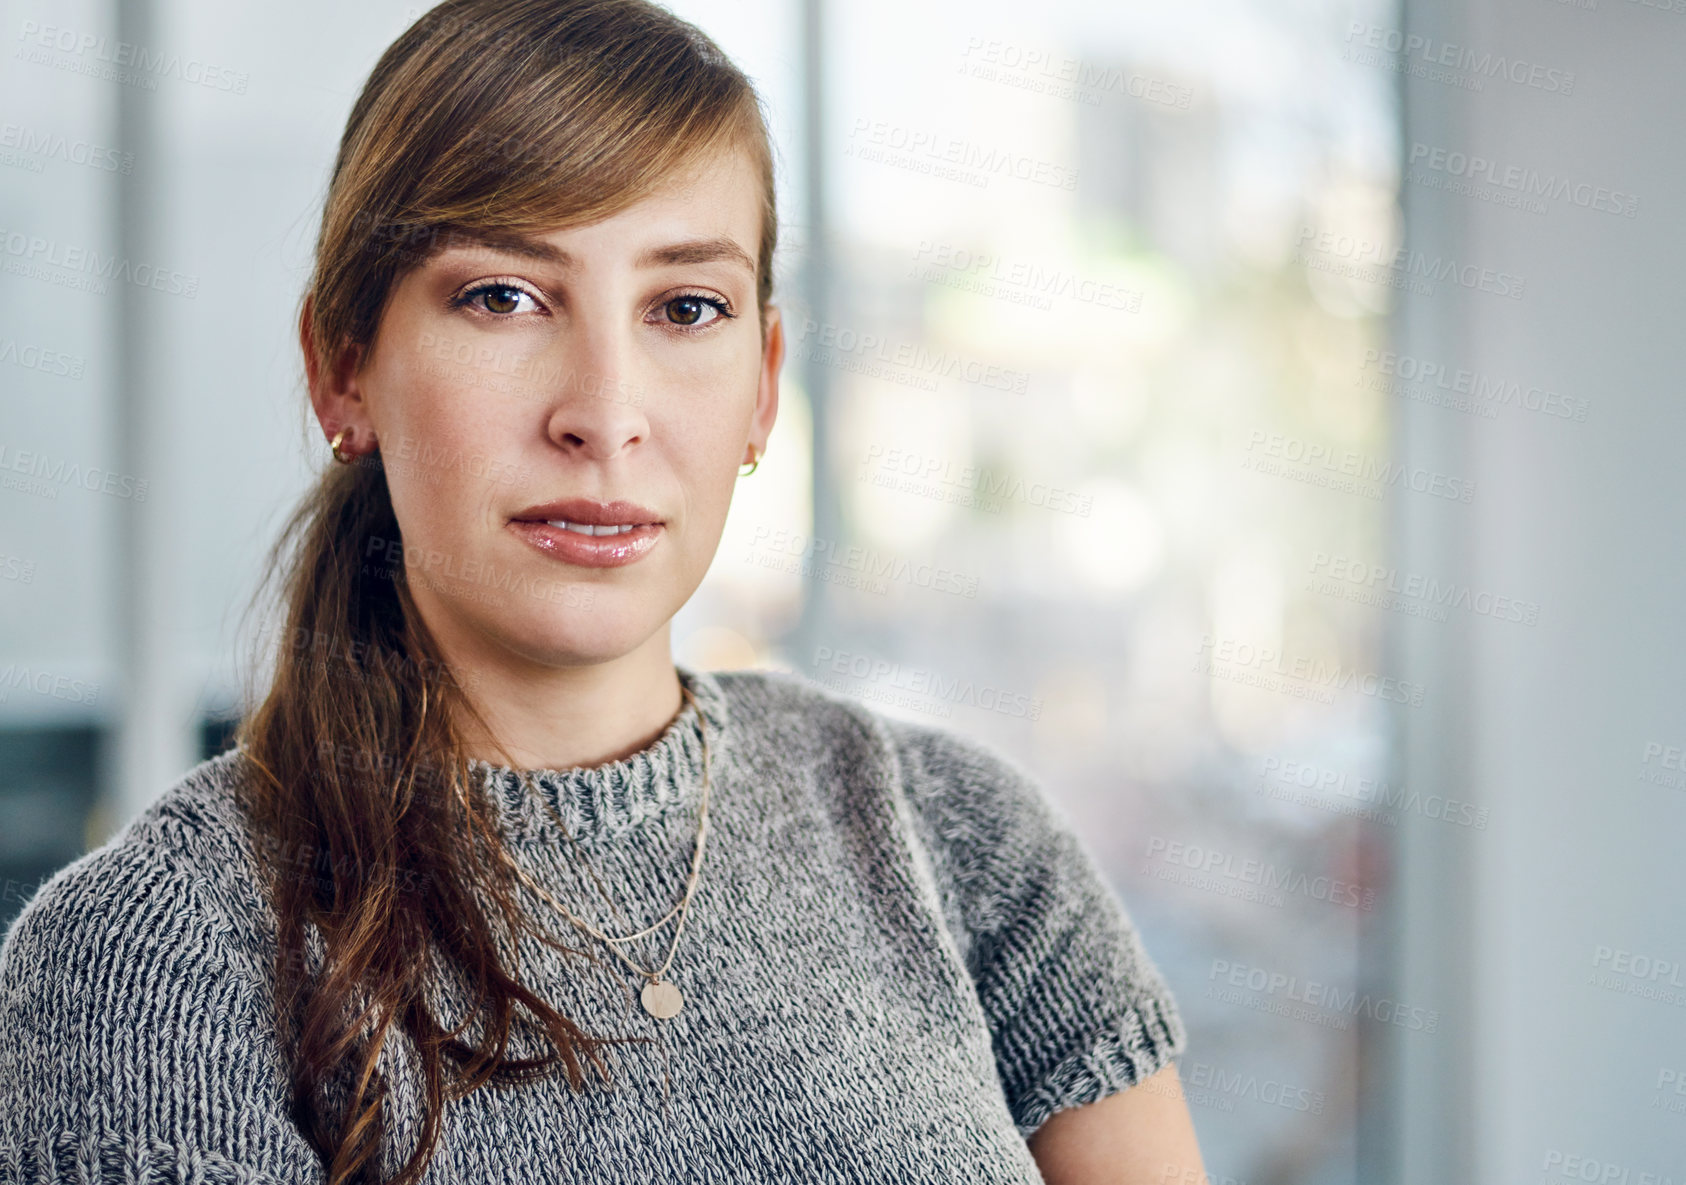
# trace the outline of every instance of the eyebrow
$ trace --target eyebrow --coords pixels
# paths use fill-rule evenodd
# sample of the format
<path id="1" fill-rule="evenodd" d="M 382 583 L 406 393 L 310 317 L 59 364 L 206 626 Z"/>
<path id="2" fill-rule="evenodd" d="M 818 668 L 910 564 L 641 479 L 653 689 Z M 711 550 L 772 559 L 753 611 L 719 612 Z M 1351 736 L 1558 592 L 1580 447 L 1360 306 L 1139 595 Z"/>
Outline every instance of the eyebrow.
<path id="1" fill-rule="evenodd" d="M 634 266 L 643 269 L 665 266 L 725 261 L 740 264 L 755 276 L 758 270 L 756 261 L 731 238 L 723 235 L 677 242 L 648 248 L 634 260 Z M 446 244 L 447 249 L 466 246 L 474 246 L 540 261 L 566 269 L 577 268 L 577 260 L 570 252 L 547 242 L 511 231 L 453 229 Z"/>

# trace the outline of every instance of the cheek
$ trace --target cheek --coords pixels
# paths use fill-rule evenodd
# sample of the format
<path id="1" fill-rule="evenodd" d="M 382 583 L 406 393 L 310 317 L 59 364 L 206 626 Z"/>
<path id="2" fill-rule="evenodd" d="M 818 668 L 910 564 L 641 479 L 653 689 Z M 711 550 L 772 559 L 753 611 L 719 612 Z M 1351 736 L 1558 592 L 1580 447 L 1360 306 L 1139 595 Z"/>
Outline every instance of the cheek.
<path id="1" fill-rule="evenodd" d="M 481 377 L 473 364 L 464 364 L 453 358 L 450 339 L 434 333 L 405 335 L 412 340 L 389 351 L 383 360 L 382 391 L 389 431 L 402 452 L 414 452 L 424 443 L 461 442 L 484 421 L 485 400 L 473 397 L 482 384 Z"/>
<path id="2" fill-rule="evenodd" d="M 652 424 L 658 436 L 665 435 L 671 443 L 664 451 L 671 455 L 694 511 L 722 519 L 731 498 L 737 467 L 745 458 L 745 447 L 757 391 L 758 370 L 756 363 L 747 364 L 740 358 L 729 358 L 706 367 L 696 366 L 679 381 L 670 385 L 663 397 L 664 413 L 660 421 Z"/>
<path id="3" fill-rule="evenodd" d="M 438 547 L 469 534 L 482 518 L 489 496 L 487 473 L 496 472 L 497 442 L 511 438 L 516 426 L 498 422 L 498 401 L 474 397 L 482 379 L 475 368 L 417 349 L 389 354 L 381 375 L 381 422 L 376 425 L 393 508 L 407 537 Z"/>
<path id="4" fill-rule="evenodd" d="M 688 438 L 697 442 L 698 453 L 704 448 L 731 453 L 734 439 L 745 435 L 754 410 L 758 390 L 761 359 L 751 334 L 733 348 L 713 352 L 707 357 L 687 361 L 663 379 L 664 397 L 674 405 L 676 415 L 684 419 Z"/>

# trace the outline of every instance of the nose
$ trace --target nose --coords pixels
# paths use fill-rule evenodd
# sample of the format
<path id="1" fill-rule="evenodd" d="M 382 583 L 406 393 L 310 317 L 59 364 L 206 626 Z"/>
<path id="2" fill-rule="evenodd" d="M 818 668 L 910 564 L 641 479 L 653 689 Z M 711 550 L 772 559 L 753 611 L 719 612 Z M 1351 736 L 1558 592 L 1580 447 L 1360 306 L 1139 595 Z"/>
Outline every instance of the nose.
<path id="1" fill-rule="evenodd" d="M 629 330 L 608 323 L 608 319 L 579 318 L 560 344 L 561 356 L 551 395 L 547 427 L 547 436 L 564 451 L 595 461 L 608 461 L 647 438 L 649 425 L 643 410 L 643 384 L 635 378 L 634 342 Z"/>

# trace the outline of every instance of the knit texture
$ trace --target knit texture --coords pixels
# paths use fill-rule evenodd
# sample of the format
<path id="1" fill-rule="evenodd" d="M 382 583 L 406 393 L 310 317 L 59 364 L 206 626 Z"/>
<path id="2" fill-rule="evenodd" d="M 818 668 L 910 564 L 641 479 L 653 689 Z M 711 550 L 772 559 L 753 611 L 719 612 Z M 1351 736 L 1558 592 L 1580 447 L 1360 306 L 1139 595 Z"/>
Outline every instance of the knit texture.
<path id="1" fill-rule="evenodd" d="M 522 938 L 522 979 L 590 1033 L 662 1036 L 662 1041 L 606 1049 L 614 1080 L 574 1092 L 560 1073 L 520 1088 L 484 1088 L 445 1105 L 443 1135 L 423 1180 L 430 1183 L 632 1182 L 1040 1182 L 1024 1140 L 1053 1113 L 1127 1089 L 1181 1055 L 1187 1038 L 1174 1001 L 1117 897 L 1067 820 L 1023 769 L 983 744 L 937 726 L 902 721 L 793 675 L 763 671 L 707 672 L 676 665 L 707 719 L 711 798 L 703 867 L 668 978 L 685 993 L 682 1012 L 662 1022 L 638 1006 L 641 978 L 525 889 L 522 902 L 569 945 L 592 945 L 604 969 Z M 112 840 L 61 869 L 34 894 L 0 944 L 0 1185 L 67 1183 L 298 1185 L 326 1181 L 320 1162 L 290 1119 L 272 996 L 275 929 L 239 804 L 247 762 L 237 749 L 197 766 Z M 515 860 L 573 912 L 611 934 L 631 934 L 658 921 L 682 896 L 694 847 L 702 787 L 702 732 L 688 705 L 652 746 L 614 764 L 534 773 L 536 786 L 589 856 L 618 912 L 605 904 L 552 817 L 508 767 L 474 766 Z M 381 1163 L 393 1173 L 417 1144 L 422 1100 L 407 1038 L 395 1031 L 380 1065 L 394 1091 Z M 667 958 L 675 922 L 621 949 L 650 969 Z M 440 1019 L 455 1024 L 467 1007 L 450 973 L 435 978 Z M 518 1027 L 514 1056 L 544 1050 Z"/>

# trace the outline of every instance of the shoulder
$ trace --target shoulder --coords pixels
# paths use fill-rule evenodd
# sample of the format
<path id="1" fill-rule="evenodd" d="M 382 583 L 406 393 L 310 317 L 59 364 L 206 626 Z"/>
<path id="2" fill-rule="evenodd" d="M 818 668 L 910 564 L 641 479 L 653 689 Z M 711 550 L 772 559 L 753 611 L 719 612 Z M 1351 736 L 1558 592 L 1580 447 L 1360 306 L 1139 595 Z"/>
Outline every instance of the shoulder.
<path id="1" fill-rule="evenodd" d="M 942 874 L 963 882 L 988 875 L 1017 852 L 1024 855 L 1070 833 L 1069 819 L 1046 792 L 1042 783 L 1019 761 L 991 743 L 944 724 L 897 717 L 789 671 L 746 670 L 714 673 L 734 708 L 756 718 L 756 731 L 803 762 L 827 762 L 855 767 L 870 762 L 907 805 L 915 825 Z M 880 781 L 850 777 L 849 785 Z"/>
<path id="2" fill-rule="evenodd" d="M 232 791 L 238 758 L 231 753 L 196 766 L 108 841 L 59 869 L 33 892 L 0 941 L 0 1011 L 22 1006 L 25 996 L 46 1007 L 68 1002 L 68 992 L 95 990 L 107 993 L 139 988 L 143 981 L 167 977 L 216 940 L 227 939 L 236 931 L 242 869 L 250 867 L 239 857 L 244 840 Z"/>
<path id="3" fill-rule="evenodd" d="M 709 673 L 729 703 L 733 716 L 747 728 L 758 724 L 778 727 L 795 742 L 833 738 L 838 733 L 860 733 L 871 714 L 859 701 L 810 680 L 791 670 L 759 669 L 718 670 Z"/>
<path id="4" fill-rule="evenodd" d="M 266 947 L 255 941 L 252 916 L 230 905 L 245 873 L 227 857 L 236 847 L 229 794 L 233 757 L 195 767 L 111 840 L 60 869 L 36 890 L 0 941 L 0 1164 L 43 1164 L 41 1181 L 106 1180 L 119 1160 L 160 1185 L 212 1180 L 270 1182 L 310 1180 L 314 1154 L 286 1119 L 286 1071 L 275 1039 Z"/>
<path id="5" fill-rule="evenodd" d="M 0 1027 L 26 1048 L 33 1044 L 41 1055 L 74 1038 L 96 1044 L 134 1020 L 151 994 L 166 984 L 181 986 L 175 978 L 216 928 L 200 922 L 208 914 L 195 883 L 157 851 L 146 846 L 118 843 L 95 849 L 53 874 L 25 904 L 0 943 Z"/>
<path id="6" fill-rule="evenodd" d="M 881 757 L 892 764 L 908 788 L 925 797 L 935 793 L 978 794 L 993 788 L 1012 792 L 1038 791 L 1030 774 L 1017 762 L 990 744 L 946 725 L 893 716 L 867 703 L 790 671 L 755 669 L 711 672 L 737 714 L 766 725 L 781 741 L 808 749 L 865 744 L 879 751 Z"/>

